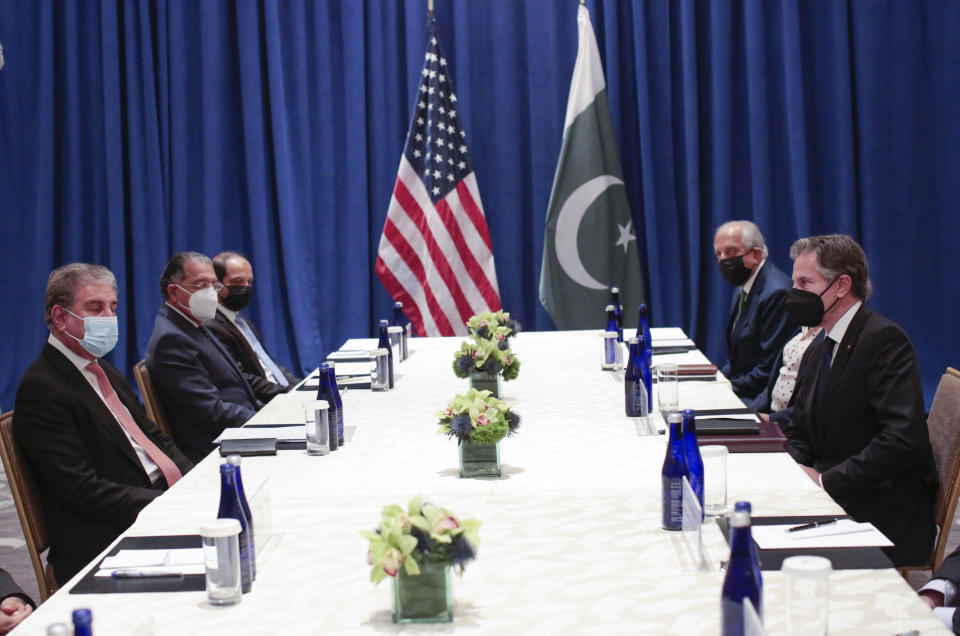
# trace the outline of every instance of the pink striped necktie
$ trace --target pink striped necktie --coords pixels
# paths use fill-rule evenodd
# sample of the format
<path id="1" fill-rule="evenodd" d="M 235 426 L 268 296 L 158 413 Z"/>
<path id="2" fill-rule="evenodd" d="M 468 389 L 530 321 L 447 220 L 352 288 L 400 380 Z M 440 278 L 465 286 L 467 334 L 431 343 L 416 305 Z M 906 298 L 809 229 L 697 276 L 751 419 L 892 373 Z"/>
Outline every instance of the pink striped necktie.
<path id="1" fill-rule="evenodd" d="M 109 408 L 122 427 L 130 436 L 145 452 L 150 459 L 160 468 L 169 488 L 182 477 L 182 473 L 176 465 L 138 426 L 122 403 L 99 364 L 94 360 L 85 367 L 96 376 L 99 387 Z"/>

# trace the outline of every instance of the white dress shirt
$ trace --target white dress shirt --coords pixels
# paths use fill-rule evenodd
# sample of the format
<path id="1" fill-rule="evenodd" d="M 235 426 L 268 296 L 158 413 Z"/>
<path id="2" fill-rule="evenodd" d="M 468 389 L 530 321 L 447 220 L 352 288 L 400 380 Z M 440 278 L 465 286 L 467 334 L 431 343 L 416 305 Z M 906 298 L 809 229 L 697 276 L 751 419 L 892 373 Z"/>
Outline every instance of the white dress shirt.
<path id="1" fill-rule="evenodd" d="M 75 366 L 97 395 L 107 407 L 108 411 L 113 414 L 99 386 L 96 376 L 90 371 L 86 367 L 91 361 L 76 354 L 51 333 L 48 339 L 48 343 L 59 351 Z M 151 482 L 155 481 L 163 474 L 158 466 L 151 460 L 142 447 L 133 440 L 117 419 L 113 416 L 117 425 L 129 441 L 149 478 Z M 121 407 L 126 408 L 121 402 Z M 131 420 L 135 421 L 131 414 Z"/>

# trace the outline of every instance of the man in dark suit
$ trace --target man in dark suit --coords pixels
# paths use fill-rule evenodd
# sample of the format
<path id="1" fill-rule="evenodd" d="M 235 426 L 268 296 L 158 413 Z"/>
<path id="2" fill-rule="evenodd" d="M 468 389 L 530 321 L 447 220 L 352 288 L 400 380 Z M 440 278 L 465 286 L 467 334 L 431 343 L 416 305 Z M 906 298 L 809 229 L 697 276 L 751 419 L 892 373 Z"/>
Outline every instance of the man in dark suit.
<path id="1" fill-rule="evenodd" d="M 116 283 L 112 272 L 100 266 L 77 263 L 55 269 L 49 276 L 45 298 L 45 319 L 51 333 L 40 355 L 21 378 L 15 402 L 13 435 L 35 472 L 50 534 L 51 547 L 48 560 L 52 564 L 56 580 L 62 585 L 88 563 L 135 520 L 140 510 L 175 482 L 193 465 L 150 420 L 119 370 L 100 358 L 111 350 L 117 341 Z"/>
<path id="2" fill-rule="evenodd" d="M 8 572 L 0 568 L 0 636 L 4 635 L 12 630 L 29 615 L 36 606 L 33 600 L 23 592 L 22 588 L 16 583 Z"/>
<path id="3" fill-rule="evenodd" d="M 933 574 L 930 581 L 921 588 L 918 593 L 924 601 L 932 608 L 935 615 L 949 628 L 956 634 L 960 634 L 960 612 L 957 612 L 957 606 L 960 602 L 960 595 L 957 590 L 960 585 L 960 547 L 944 559 L 941 565 Z M 941 531 L 949 531 L 948 527 Z"/>
<path id="4" fill-rule="evenodd" d="M 715 233 L 714 246 L 720 272 L 726 281 L 737 288 L 733 295 L 726 333 L 728 349 L 728 361 L 720 370 L 731 382 L 734 392 L 745 400 L 753 399 L 764 389 L 780 351 L 797 328 L 786 320 L 784 303 L 790 288 L 790 278 L 767 259 L 768 251 L 762 235 L 756 225 L 749 221 L 730 221 L 720 226 Z"/>
<path id="5" fill-rule="evenodd" d="M 789 453 L 819 485 L 855 520 L 871 522 L 896 545 L 885 550 L 897 567 L 924 563 L 930 556 L 936 531 L 933 515 L 933 502 L 938 483 L 926 422 L 920 376 L 912 344 L 899 326 L 868 308 L 864 303 L 870 292 L 867 260 L 860 246 L 846 235 L 828 235 L 799 239 L 792 247 L 794 287 L 786 304 L 791 319 L 804 326 L 822 326 L 826 338 L 810 345 L 802 364 L 794 397 L 792 418 L 786 429 Z"/>
<path id="6" fill-rule="evenodd" d="M 164 302 L 159 309 L 146 353 L 146 364 L 160 401 L 170 422 L 176 443 L 192 461 L 198 461 L 214 449 L 213 440 L 227 427 L 240 426 L 253 416 L 263 403 L 275 394 L 274 387 L 260 377 L 244 373 L 216 338 L 202 324 L 214 317 L 217 306 L 217 293 L 222 284 L 216 279 L 210 258 L 195 252 L 181 252 L 172 257 L 161 278 L 161 292 Z"/>
<path id="7" fill-rule="evenodd" d="M 241 255 L 234 252 L 224 252 L 214 257 L 212 262 L 215 274 L 224 287 L 218 292 L 219 304 L 216 316 L 204 324 L 225 347 L 244 372 L 253 375 L 258 375 L 273 385 L 276 393 L 284 392 L 300 381 L 292 372 L 277 363 L 275 358 L 268 353 L 259 331 L 251 321 L 240 313 L 250 302 L 254 275 L 249 262 Z"/>

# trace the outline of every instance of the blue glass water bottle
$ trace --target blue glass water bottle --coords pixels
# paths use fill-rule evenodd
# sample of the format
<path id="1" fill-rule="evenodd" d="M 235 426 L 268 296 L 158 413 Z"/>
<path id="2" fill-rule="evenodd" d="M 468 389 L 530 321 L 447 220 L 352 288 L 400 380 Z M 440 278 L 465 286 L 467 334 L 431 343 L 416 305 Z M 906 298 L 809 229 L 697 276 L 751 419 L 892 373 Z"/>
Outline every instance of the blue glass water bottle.
<path id="1" fill-rule="evenodd" d="M 721 610 L 722 622 L 721 635 L 726 636 L 740 636 L 744 635 L 743 612 L 743 600 L 747 597 L 753 604 L 762 619 L 762 593 L 758 576 L 754 571 L 752 561 L 754 550 L 751 528 L 751 515 L 747 510 L 736 508 L 730 518 L 731 546 L 730 556 L 721 594 Z"/>
<path id="2" fill-rule="evenodd" d="M 618 287 L 611 287 L 611 299 L 610 304 L 613 305 L 615 314 L 618 334 L 618 341 L 623 343 L 623 310 L 620 301 L 620 292 Z"/>
<path id="3" fill-rule="evenodd" d="M 335 401 L 335 407 L 337 419 L 337 443 L 338 447 L 344 445 L 344 415 L 342 398 L 337 385 L 334 363 L 328 363 L 328 375 L 331 388 L 331 392 Z"/>
<path id="4" fill-rule="evenodd" d="M 638 321 L 637 334 L 643 333 L 645 340 L 645 349 L 647 353 L 648 359 L 652 364 L 652 336 L 650 331 L 648 318 L 647 314 L 648 312 L 646 304 L 642 303 L 638 305 L 639 320 Z"/>
<path id="5" fill-rule="evenodd" d="M 241 576 L 241 586 L 243 594 L 249 592 L 252 587 L 252 573 L 255 556 L 252 552 L 252 546 L 250 542 L 250 524 L 243 510 L 238 491 L 235 467 L 228 463 L 220 465 L 221 481 L 221 496 L 217 518 L 230 518 L 237 519 L 241 526 L 241 531 L 239 537 L 239 545 Z"/>
<path id="6" fill-rule="evenodd" d="M 77 609 L 72 612 L 73 632 L 74 636 L 92 636 L 92 613 L 90 609 L 85 608 Z"/>
<path id="7" fill-rule="evenodd" d="M 686 473 L 686 469 L 682 441 L 682 419 L 679 413 L 673 412 L 667 416 L 669 428 L 669 438 L 661 473 L 662 483 L 662 527 L 667 530 L 675 531 L 682 529 L 682 497 L 683 493 L 682 480 Z"/>
<path id="8" fill-rule="evenodd" d="M 227 457 L 227 463 L 235 467 L 235 474 L 237 490 L 241 506 L 245 516 L 249 524 L 249 540 L 251 553 L 255 556 L 256 552 L 255 547 L 255 532 L 254 523 L 248 501 L 245 494 L 240 466 L 241 462 L 241 455 L 231 455 Z M 257 572 L 255 558 L 251 562 L 251 570 L 252 580 L 256 580 Z"/>
<path id="9" fill-rule="evenodd" d="M 648 402 L 647 407 L 648 412 L 652 411 L 652 371 L 651 366 L 652 362 L 652 358 L 647 348 L 647 343 L 643 334 L 639 334 L 636 338 L 639 344 L 640 364 L 641 371 L 643 375 L 643 380 Z"/>
<path id="10" fill-rule="evenodd" d="M 321 363 L 319 367 L 319 376 L 320 382 L 317 396 L 317 400 L 323 400 L 327 402 L 329 406 L 328 410 L 329 440 L 330 451 L 334 451 L 338 449 L 339 445 L 339 414 L 336 405 L 337 399 L 333 392 L 330 380 L 330 369 L 328 363 Z"/>
<path id="11" fill-rule="evenodd" d="M 757 582 L 757 586 L 761 594 L 760 596 L 762 604 L 762 594 L 763 586 L 761 570 L 756 546 L 751 551 L 751 558 L 753 571 Z M 740 511 L 744 511 L 752 516 L 752 507 L 750 502 L 746 501 L 737 501 L 734 506 L 734 512 Z M 760 610 L 763 609 L 758 607 L 758 614 L 762 614 Z"/>
<path id="12" fill-rule="evenodd" d="M 688 480 L 699 502 L 702 518 L 704 505 L 704 467 L 697 439 L 695 419 L 696 412 L 692 409 L 686 409 L 682 411 L 683 427 L 683 444 Z"/>
<path id="13" fill-rule="evenodd" d="M 643 371 L 643 358 L 638 339 L 633 338 L 628 341 L 629 353 L 629 358 L 624 377 L 625 403 L 625 413 L 627 417 L 647 417 L 649 412 L 648 408 L 649 404 L 645 387 Z"/>
<path id="14" fill-rule="evenodd" d="M 388 389 L 394 389 L 394 364 L 393 353 L 388 334 L 388 320 L 381 320 L 379 323 L 379 337 L 378 348 L 383 348 L 388 350 Z"/>

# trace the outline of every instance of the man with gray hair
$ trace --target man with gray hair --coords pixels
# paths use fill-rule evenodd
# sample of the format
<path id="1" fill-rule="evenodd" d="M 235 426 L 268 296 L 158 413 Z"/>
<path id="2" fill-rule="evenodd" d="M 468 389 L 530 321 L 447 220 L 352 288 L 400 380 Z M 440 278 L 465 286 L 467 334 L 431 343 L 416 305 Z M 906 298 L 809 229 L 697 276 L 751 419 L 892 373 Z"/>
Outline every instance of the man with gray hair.
<path id="1" fill-rule="evenodd" d="M 205 255 L 195 252 L 180 252 L 171 258 L 161 278 L 160 291 L 163 299 L 147 349 L 146 364 L 160 401 L 169 420 L 176 442 L 193 461 L 198 461 L 214 449 L 213 440 L 227 427 L 241 426 L 275 393 L 266 381 L 243 372 L 219 342 L 202 324 L 215 316 L 218 303 L 217 293 L 222 286 L 215 276 L 211 260 Z"/>
<path id="2" fill-rule="evenodd" d="M 14 411 L 13 435 L 35 472 L 50 535 L 51 546 L 48 560 L 60 585 L 66 582 L 133 523 L 141 509 L 184 475 L 193 465 L 150 420 L 120 371 L 101 358 L 111 351 L 118 340 L 116 278 L 102 266 L 75 263 L 55 269 L 49 276 L 45 298 L 45 320 L 50 333 L 40 355 L 21 378 Z"/>
<path id="3" fill-rule="evenodd" d="M 728 360 L 720 370 L 729 379 L 736 394 L 746 401 L 752 400 L 765 389 L 779 353 L 797 327 L 787 321 L 784 305 L 790 286 L 790 278 L 767 259 L 768 251 L 758 227 L 750 221 L 739 220 L 723 223 L 715 233 L 714 248 L 720 272 L 727 282 L 737 288 L 732 297 L 726 333 Z"/>
<path id="4" fill-rule="evenodd" d="M 792 417 L 785 427 L 789 453 L 820 486 L 856 521 L 871 522 L 896 545 L 884 550 L 897 567 L 926 563 L 931 555 L 936 529 L 933 517 L 933 500 L 939 486 L 927 429 L 920 375 L 911 341 L 898 325 L 871 310 L 865 303 L 871 291 L 867 261 L 862 249 L 850 236 L 834 234 L 800 239 L 792 245 L 793 287 L 785 305 L 791 320 L 805 327 L 822 327 L 825 338 L 810 345 L 801 365 L 794 394 Z"/>

